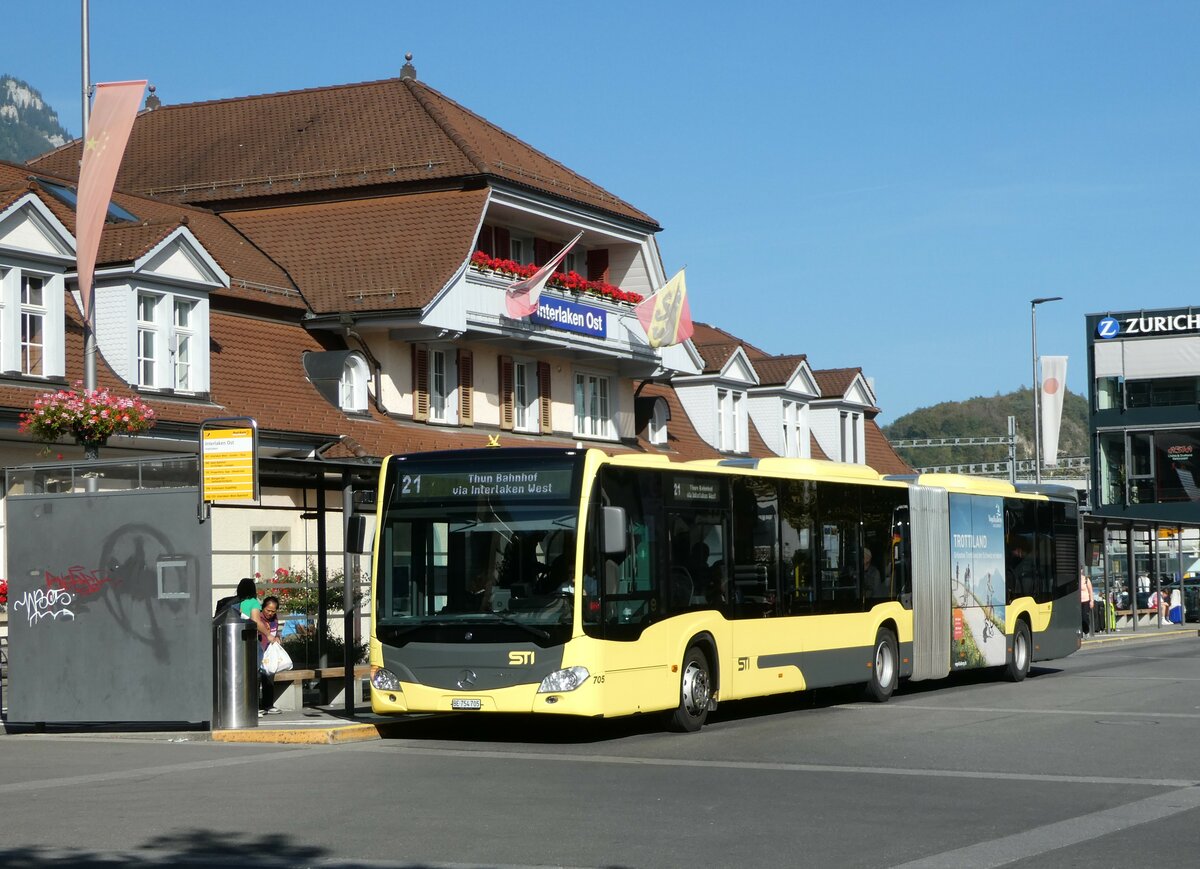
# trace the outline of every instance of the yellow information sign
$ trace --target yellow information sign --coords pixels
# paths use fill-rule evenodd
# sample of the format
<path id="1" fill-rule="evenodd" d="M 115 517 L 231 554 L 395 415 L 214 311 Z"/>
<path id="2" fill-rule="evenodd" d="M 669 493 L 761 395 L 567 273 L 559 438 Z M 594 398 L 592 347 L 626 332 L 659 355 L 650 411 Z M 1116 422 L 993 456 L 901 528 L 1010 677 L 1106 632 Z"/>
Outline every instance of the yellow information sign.
<path id="1" fill-rule="evenodd" d="M 206 429 L 202 430 L 202 501 L 255 500 L 255 446 L 253 428 Z"/>

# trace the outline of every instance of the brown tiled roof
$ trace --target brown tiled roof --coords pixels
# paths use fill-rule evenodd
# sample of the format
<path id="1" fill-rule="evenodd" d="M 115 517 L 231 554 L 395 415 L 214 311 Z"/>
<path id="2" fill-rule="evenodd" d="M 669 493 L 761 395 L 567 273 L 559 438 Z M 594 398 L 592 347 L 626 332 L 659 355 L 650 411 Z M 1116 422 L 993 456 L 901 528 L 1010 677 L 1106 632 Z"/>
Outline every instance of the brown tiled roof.
<path id="1" fill-rule="evenodd" d="M 794 355 L 776 356 L 753 360 L 753 365 L 759 377 L 761 386 L 780 386 L 785 385 L 789 382 L 799 366 L 807 358 L 803 353 Z"/>
<path id="2" fill-rule="evenodd" d="M 232 287 L 218 294 L 300 309 L 306 309 L 303 298 L 284 270 L 218 215 L 204 209 L 163 202 L 116 192 L 111 201 L 140 219 L 138 223 L 107 223 L 102 233 L 97 258 L 97 266 L 109 266 L 134 262 L 181 225 L 186 225 L 216 262 L 230 277 Z M 35 194 L 73 235 L 76 231 L 76 212 L 38 184 L 27 181 L 30 175 L 72 186 L 75 181 L 13 164 L 0 162 L 0 202 L 10 203 L 26 193 Z"/>
<path id="3" fill-rule="evenodd" d="M 864 423 L 866 455 L 866 464 L 881 474 L 909 474 L 914 472 L 912 467 L 907 464 L 896 452 L 886 437 L 873 419 L 866 419 Z"/>
<path id="4" fill-rule="evenodd" d="M 396 184 L 456 181 L 489 175 L 657 227 L 649 216 L 417 80 L 384 80 L 172 106 L 142 112 L 135 123 L 118 179 L 118 188 L 182 202 L 205 203 Z M 80 144 L 77 140 L 30 163 L 41 169 L 77 178 Z"/>
<path id="5" fill-rule="evenodd" d="M 815 436 L 810 433 L 810 442 L 811 458 L 825 460 L 830 460 L 830 458 L 822 449 Z"/>
<path id="6" fill-rule="evenodd" d="M 830 398 L 843 397 L 854 381 L 857 376 L 861 374 L 861 367 L 849 368 L 814 370 L 813 374 L 819 387 L 823 398 Z"/>
<path id="7" fill-rule="evenodd" d="M 486 189 L 469 191 L 448 191 L 322 203 L 226 213 L 222 216 L 275 258 L 304 289 L 305 296 L 317 313 L 423 308 L 451 279 L 468 260 L 488 196 Z"/>

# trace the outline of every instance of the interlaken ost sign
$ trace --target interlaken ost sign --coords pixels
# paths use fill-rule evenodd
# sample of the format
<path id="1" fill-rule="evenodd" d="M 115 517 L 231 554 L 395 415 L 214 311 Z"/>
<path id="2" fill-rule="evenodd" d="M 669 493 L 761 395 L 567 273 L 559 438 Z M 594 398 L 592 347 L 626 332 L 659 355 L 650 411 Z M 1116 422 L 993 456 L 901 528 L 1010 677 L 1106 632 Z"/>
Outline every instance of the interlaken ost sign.
<path id="1" fill-rule="evenodd" d="M 606 315 L 604 311 L 594 307 L 543 295 L 539 301 L 538 310 L 529 317 L 532 322 L 558 329 L 601 338 L 606 338 Z"/>

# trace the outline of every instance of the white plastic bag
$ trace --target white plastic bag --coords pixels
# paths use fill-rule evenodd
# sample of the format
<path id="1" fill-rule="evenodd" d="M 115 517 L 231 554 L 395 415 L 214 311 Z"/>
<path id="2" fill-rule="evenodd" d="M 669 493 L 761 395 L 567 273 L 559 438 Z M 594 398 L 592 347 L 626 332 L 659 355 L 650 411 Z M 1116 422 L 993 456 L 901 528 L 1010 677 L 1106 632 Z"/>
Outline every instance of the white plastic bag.
<path id="1" fill-rule="evenodd" d="M 263 669 L 265 673 L 271 675 L 293 669 L 293 662 L 280 643 L 271 643 L 264 652 L 263 661 Z"/>

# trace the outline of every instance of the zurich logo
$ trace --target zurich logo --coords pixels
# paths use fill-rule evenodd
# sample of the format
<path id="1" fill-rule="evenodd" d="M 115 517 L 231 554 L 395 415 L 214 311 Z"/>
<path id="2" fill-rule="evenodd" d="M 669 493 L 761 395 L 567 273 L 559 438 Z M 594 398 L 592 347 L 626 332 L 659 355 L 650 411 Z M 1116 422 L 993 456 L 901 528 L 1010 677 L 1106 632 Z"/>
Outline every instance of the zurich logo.
<path id="1" fill-rule="evenodd" d="M 1109 339 L 1117 337 L 1120 331 L 1120 325 L 1119 321 L 1112 317 L 1106 317 L 1097 324 L 1096 330 L 1098 337 L 1105 339 Z"/>

